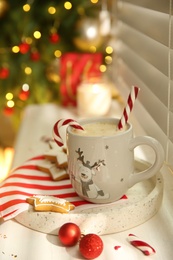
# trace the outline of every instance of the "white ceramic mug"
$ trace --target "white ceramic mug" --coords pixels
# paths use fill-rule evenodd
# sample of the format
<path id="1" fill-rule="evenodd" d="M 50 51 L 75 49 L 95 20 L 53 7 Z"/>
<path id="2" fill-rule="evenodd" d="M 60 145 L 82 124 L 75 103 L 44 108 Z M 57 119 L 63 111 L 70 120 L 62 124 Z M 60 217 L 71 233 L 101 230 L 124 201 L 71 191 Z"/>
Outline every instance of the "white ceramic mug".
<path id="1" fill-rule="evenodd" d="M 147 136 L 143 136 L 133 137 L 133 129 L 132 125 L 128 123 L 125 130 L 116 131 L 119 119 L 111 118 L 97 118 L 84 120 L 79 122 L 85 130 L 89 126 L 93 125 L 95 127 L 91 127 L 96 133 L 88 133 L 88 131 L 76 130 L 69 125 L 67 129 L 67 146 L 68 166 L 68 170 L 72 185 L 77 194 L 85 200 L 95 203 L 108 203 L 113 202 L 121 198 L 125 194 L 127 190 L 135 184 L 144 180 L 150 178 L 158 172 L 162 165 L 164 160 L 164 152 L 160 143 L 154 138 Z M 139 173 L 134 173 L 134 148 L 140 145 L 148 145 L 155 151 L 155 159 L 151 167 Z M 108 125 L 113 129 L 113 133 L 107 129 L 103 129 L 103 133 L 97 136 L 97 128 L 100 123 Z"/>

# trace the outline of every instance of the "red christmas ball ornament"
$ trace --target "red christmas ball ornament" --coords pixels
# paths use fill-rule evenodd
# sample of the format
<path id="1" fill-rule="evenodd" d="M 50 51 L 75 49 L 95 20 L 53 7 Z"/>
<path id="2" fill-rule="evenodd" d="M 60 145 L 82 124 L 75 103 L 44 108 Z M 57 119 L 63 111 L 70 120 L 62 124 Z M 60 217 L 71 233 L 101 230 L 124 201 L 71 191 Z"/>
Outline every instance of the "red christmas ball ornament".
<path id="1" fill-rule="evenodd" d="M 9 77 L 10 72 L 8 68 L 4 67 L 0 68 L 0 79 L 5 79 Z"/>
<path id="2" fill-rule="evenodd" d="M 30 45 L 28 43 L 24 42 L 19 45 L 20 53 L 24 54 L 28 53 L 30 49 Z"/>
<path id="3" fill-rule="evenodd" d="M 59 238 L 62 244 L 66 246 L 74 246 L 79 240 L 81 236 L 81 232 L 79 227 L 76 224 L 72 223 L 67 223 L 65 224 L 60 227 L 58 235 L 59 235 Z"/>
<path id="4" fill-rule="evenodd" d="M 57 43 L 59 41 L 60 37 L 57 33 L 52 33 L 50 36 L 50 42 L 53 43 Z"/>
<path id="5" fill-rule="evenodd" d="M 94 234 L 86 234 L 80 241 L 79 246 L 79 250 L 82 256 L 86 258 L 87 259 L 92 259 L 96 258 L 102 253 L 103 249 L 103 242 L 101 238 L 98 235 Z"/>

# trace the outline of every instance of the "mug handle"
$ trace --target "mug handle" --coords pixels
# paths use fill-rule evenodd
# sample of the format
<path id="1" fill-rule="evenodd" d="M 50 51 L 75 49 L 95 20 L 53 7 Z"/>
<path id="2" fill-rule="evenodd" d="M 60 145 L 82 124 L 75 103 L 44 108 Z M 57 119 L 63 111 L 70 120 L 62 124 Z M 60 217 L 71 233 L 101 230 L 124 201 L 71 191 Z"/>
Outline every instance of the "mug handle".
<path id="1" fill-rule="evenodd" d="M 147 169 L 141 172 L 137 173 L 131 174 L 129 180 L 129 187 L 131 187 L 135 184 L 139 182 L 150 178 L 153 176 L 159 171 L 163 164 L 164 160 L 164 152 L 163 148 L 159 142 L 155 139 L 151 137 L 147 136 L 139 136 L 134 138 L 130 141 L 129 148 L 131 150 L 140 145 L 147 145 L 151 147 L 154 150 L 155 154 L 155 160 L 153 164 Z"/>

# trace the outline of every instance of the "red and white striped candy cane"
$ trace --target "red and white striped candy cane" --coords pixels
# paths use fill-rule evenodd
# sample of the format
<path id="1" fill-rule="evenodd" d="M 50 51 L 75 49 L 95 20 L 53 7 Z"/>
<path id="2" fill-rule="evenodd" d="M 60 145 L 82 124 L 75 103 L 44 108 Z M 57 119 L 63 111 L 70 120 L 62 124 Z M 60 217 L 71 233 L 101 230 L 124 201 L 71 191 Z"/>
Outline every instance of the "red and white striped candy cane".
<path id="1" fill-rule="evenodd" d="M 69 125 L 76 129 L 84 130 L 80 124 L 79 126 L 79 123 L 72 119 L 62 119 L 58 120 L 55 124 L 53 128 L 53 136 L 55 141 L 60 147 L 64 145 L 64 143 L 61 136 L 59 131 L 62 126 L 64 126 Z"/>
<path id="2" fill-rule="evenodd" d="M 137 97 L 138 93 L 140 89 L 138 87 L 134 86 L 133 85 L 130 93 L 131 94 L 129 94 L 126 107 L 124 109 L 123 114 L 118 124 L 118 128 L 119 130 L 123 128 L 126 124 L 128 120 L 130 112 L 132 111 L 134 103 Z"/>
<path id="3" fill-rule="evenodd" d="M 155 249 L 152 247 L 147 243 L 141 240 L 136 236 L 133 234 L 129 234 L 128 237 L 128 241 L 135 247 L 143 252 L 143 254 L 147 255 L 148 256 L 152 254 L 156 253 Z"/>

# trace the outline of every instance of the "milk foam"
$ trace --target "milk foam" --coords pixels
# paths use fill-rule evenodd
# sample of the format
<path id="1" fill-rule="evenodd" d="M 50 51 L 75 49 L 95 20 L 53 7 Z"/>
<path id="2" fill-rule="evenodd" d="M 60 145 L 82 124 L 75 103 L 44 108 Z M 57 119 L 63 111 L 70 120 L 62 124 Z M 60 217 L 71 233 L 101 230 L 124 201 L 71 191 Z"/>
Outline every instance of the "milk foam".
<path id="1" fill-rule="evenodd" d="M 78 135 L 87 136 L 110 136 L 115 135 L 121 132 L 124 132 L 127 128 L 128 127 L 124 127 L 124 129 L 120 130 L 117 129 L 117 125 L 115 123 L 103 122 L 93 122 L 95 123 L 91 123 L 83 125 L 84 131 L 82 130 L 78 130 L 73 128 L 72 131 L 74 133 Z"/>

